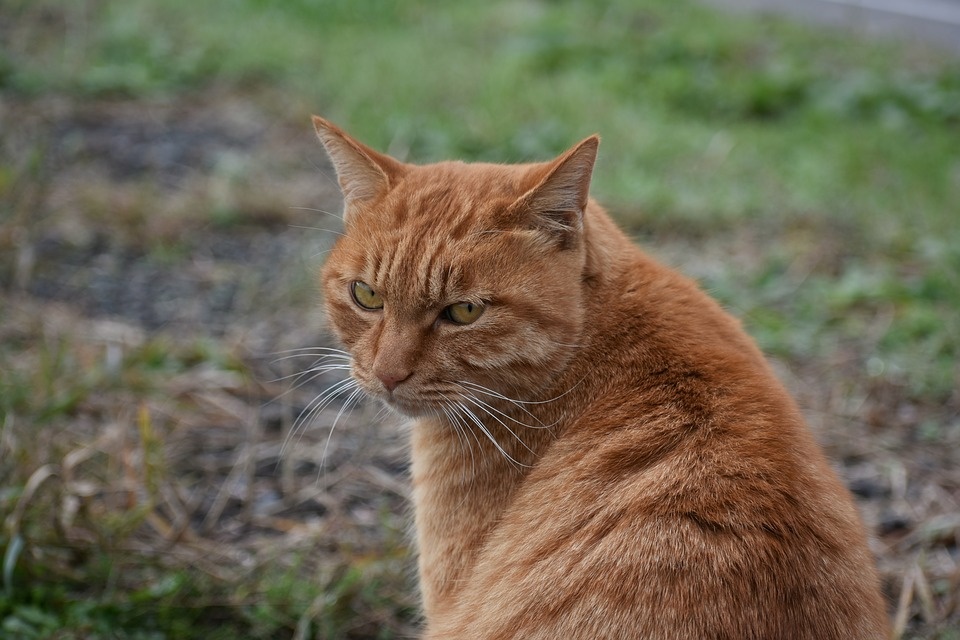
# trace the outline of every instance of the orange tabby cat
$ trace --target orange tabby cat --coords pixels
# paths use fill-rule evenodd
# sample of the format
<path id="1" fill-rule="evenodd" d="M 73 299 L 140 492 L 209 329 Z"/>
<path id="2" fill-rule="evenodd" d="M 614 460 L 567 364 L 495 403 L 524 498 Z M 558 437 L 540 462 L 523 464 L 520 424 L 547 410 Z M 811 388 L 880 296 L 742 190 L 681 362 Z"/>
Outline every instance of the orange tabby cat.
<path id="1" fill-rule="evenodd" d="M 636 248 L 587 194 L 599 140 L 591 136 L 551 162 L 521 165 L 442 163 L 423 166 L 407 165 L 364 146 L 327 121 L 315 117 L 314 125 L 335 167 L 345 200 L 345 236 L 338 240 L 322 272 L 327 315 L 352 357 L 352 376 L 366 393 L 412 419 L 412 468 L 420 576 L 427 638 L 620 639 L 628 638 L 853 640 L 890 637 L 884 604 L 856 508 L 805 426 L 800 413 L 741 326 L 688 279 L 657 263 Z"/>

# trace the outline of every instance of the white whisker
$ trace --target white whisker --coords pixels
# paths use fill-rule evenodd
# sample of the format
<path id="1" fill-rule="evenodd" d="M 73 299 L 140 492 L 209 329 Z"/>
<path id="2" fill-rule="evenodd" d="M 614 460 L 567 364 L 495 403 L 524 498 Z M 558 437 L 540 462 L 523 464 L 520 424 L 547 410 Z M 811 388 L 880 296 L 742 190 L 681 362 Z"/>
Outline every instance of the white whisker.
<path id="1" fill-rule="evenodd" d="M 339 215 L 322 209 L 302 206 L 291 206 L 290 209 L 293 210 L 307 211 L 321 213 L 332 217 L 338 220 L 342 220 L 342 217 Z"/>
<path id="2" fill-rule="evenodd" d="M 326 233 L 331 233 L 345 238 L 348 237 L 345 233 L 332 229 L 319 227 L 313 227 L 301 225 L 295 225 L 291 224 L 287 226 L 290 228 L 319 231 Z"/>
<path id="3" fill-rule="evenodd" d="M 310 347 L 305 347 L 283 350 L 275 352 L 270 355 L 278 355 L 292 353 L 302 353 L 306 352 L 308 356 L 313 352 L 320 352 L 343 355 L 348 358 L 352 357 L 349 352 L 340 349 L 318 346 L 314 346 Z"/>
<path id="4" fill-rule="evenodd" d="M 350 377 L 335 383 L 314 398 L 303 410 L 294 422 L 281 447 L 280 456 L 282 457 L 285 450 L 291 438 L 299 432 L 302 438 L 302 430 L 305 430 L 306 425 L 335 398 L 349 389 L 356 386 L 357 382 Z"/>
<path id="5" fill-rule="evenodd" d="M 526 449 L 532 454 L 536 454 L 507 424 L 491 411 L 492 409 L 498 413 L 505 414 L 495 409 L 488 404 L 472 396 L 464 394 L 458 394 L 463 398 L 487 414 L 502 426 L 509 433 Z M 513 419 L 506 416 L 509 419 Z"/>
<path id="6" fill-rule="evenodd" d="M 449 422 L 454 429 L 459 439 L 470 453 L 472 474 L 476 474 L 476 463 L 472 446 L 467 436 L 466 432 L 471 431 L 458 414 L 456 410 L 456 405 L 449 401 L 445 401 L 440 405 Z M 472 435 L 476 440 L 476 434 Z"/>
<path id="7" fill-rule="evenodd" d="M 331 354 L 315 353 L 311 352 L 280 357 L 271 361 L 271 364 L 275 364 L 279 362 L 296 358 L 300 358 L 311 357 L 316 358 L 315 364 L 320 362 L 329 360 L 349 362 L 353 359 L 339 354 Z"/>
<path id="8" fill-rule="evenodd" d="M 285 380 L 292 377 L 296 377 L 296 382 L 289 388 L 280 393 L 275 397 L 264 403 L 266 405 L 278 400 L 297 390 L 315 380 L 321 376 L 332 371 L 340 370 L 349 372 L 352 367 L 343 365 L 330 365 L 322 367 L 318 367 L 310 369 L 278 378 L 268 382 L 276 382 Z M 309 377 L 303 378 L 309 375 Z"/>
<path id="9" fill-rule="evenodd" d="M 268 380 L 267 382 L 274 383 L 279 382 L 293 378 L 297 378 L 298 382 L 300 378 L 314 373 L 318 375 L 332 371 L 350 371 L 352 367 L 348 364 L 339 364 L 317 365 L 307 369 Z M 302 385 L 302 383 L 294 387 L 295 389 Z M 313 376 L 309 379 L 313 379 L 318 376 Z"/>
<path id="10" fill-rule="evenodd" d="M 477 383 L 465 380 L 460 381 L 457 383 L 468 385 L 478 390 L 507 401 L 521 405 L 534 405 L 547 404 L 555 401 L 563 397 L 571 392 L 575 389 L 583 382 L 584 378 L 562 393 L 552 398 L 538 401 L 524 401 L 511 398 Z"/>
<path id="11" fill-rule="evenodd" d="M 351 406 L 355 402 L 363 395 L 363 390 L 357 385 L 344 402 L 334 419 L 330 427 L 321 455 L 321 459 L 318 471 L 318 483 L 320 475 L 323 471 L 329 446 L 336 426 L 340 418 Z"/>
<path id="12" fill-rule="evenodd" d="M 544 424 L 541 420 L 522 405 L 535 403 L 522 402 L 514 400 L 504 395 L 485 388 L 475 384 L 464 381 L 455 383 L 465 391 L 475 400 L 482 403 L 487 407 L 504 417 L 521 426 L 533 429 L 545 429 L 556 425 L 557 421 L 549 425 Z M 492 405 L 481 400 L 474 395 L 475 391 L 504 401 L 510 403 L 537 422 L 539 426 L 530 425 L 520 421 L 497 409 Z M 471 384 L 473 388 L 467 387 L 466 384 Z"/>
<path id="13" fill-rule="evenodd" d="M 458 434 L 463 434 L 462 437 L 470 454 L 471 465 L 470 472 L 470 476 L 466 475 L 466 469 L 463 470 L 464 481 L 467 482 L 477 475 L 476 458 L 474 454 L 473 448 L 468 437 L 468 433 L 477 444 L 482 453 L 482 448 L 479 439 L 474 430 L 470 428 L 465 419 L 459 414 L 460 404 L 446 399 L 443 403 L 449 410 L 444 409 L 450 420 L 453 427 Z M 466 499 L 466 495 L 464 495 L 458 508 L 461 506 Z"/>
<path id="14" fill-rule="evenodd" d="M 519 467 L 529 467 L 529 465 L 522 464 L 509 455 L 483 423 L 477 415 L 468 407 L 461 403 L 457 404 L 463 411 L 465 416 L 469 417 L 473 424 L 478 427 L 481 431 L 490 441 L 501 454 L 510 462 Z"/>

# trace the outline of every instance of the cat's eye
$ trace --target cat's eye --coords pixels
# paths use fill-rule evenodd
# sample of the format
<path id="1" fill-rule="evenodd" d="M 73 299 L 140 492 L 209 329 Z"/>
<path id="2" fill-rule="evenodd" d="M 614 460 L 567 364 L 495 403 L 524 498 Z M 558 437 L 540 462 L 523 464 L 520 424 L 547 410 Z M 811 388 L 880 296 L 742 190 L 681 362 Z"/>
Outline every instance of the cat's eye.
<path id="1" fill-rule="evenodd" d="M 350 292 L 357 305 L 366 310 L 378 310 L 383 308 L 384 304 L 382 299 L 370 286 L 360 281 L 356 281 L 351 284 Z"/>
<path id="2" fill-rule="evenodd" d="M 467 325 L 476 321 L 482 314 L 485 308 L 483 305 L 470 302 L 461 302 L 449 306 L 444 310 L 443 317 L 456 324 L 463 325 Z"/>

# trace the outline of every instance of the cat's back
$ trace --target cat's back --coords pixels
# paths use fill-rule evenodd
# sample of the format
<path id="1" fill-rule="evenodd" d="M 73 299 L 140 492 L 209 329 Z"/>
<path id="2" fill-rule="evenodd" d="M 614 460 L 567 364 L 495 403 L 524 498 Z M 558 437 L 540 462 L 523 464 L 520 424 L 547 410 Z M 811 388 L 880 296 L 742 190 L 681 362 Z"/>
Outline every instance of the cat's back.
<path id="1" fill-rule="evenodd" d="M 554 444 L 531 472 L 491 537 L 461 598 L 464 605 L 434 637 L 533 638 L 844 638 L 886 638 L 886 615 L 855 506 L 809 434 L 801 415 L 741 326 L 685 276 L 659 264 L 626 242 L 617 269 L 596 281 L 582 361 L 589 368 L 571 371 L 559 384 L 572 390 L 568 405 L 578 407 L 565 421 Z"/>

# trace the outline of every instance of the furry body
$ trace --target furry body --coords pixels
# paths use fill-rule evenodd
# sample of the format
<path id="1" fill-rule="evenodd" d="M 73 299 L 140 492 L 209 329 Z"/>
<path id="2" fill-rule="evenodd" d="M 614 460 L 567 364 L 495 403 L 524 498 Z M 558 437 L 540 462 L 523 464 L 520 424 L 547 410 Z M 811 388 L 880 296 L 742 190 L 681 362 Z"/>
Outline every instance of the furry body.
<path id="1" fill-rule="evenodd" d="M 366 392 L 413 418 L 412 470 L 420 576 L 427 638 L 482 638 L 875 639 L 890 636 L 873 563 L 854 504 L 807 429 L 796 407 L 740 324 L 689 280 L 640 252 L 587 194 L 598 141 L 590 137 L 552 162 L 524 165 L 463 164 L 407 165 L 372 151 L 319 117 L 314 124 L 338 171 L 345 198 L 345 235 L 330 254 L 322 276 L 328 317 L 353 357 L 352 374 Z M 376 291 L 381 308 L 367 309 L 349 294 L 358 281 Z M 451 321 L 450 306 L 467 302 L 483 311 L 467 325 Z"/>

